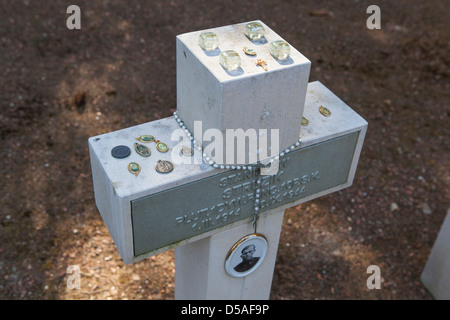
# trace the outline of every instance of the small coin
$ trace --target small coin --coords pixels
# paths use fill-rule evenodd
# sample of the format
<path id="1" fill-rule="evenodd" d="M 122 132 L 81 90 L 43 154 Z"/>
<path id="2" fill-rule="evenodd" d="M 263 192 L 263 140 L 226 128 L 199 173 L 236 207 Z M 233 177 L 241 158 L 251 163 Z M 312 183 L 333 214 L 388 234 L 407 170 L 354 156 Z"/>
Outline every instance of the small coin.
<path id="1" fill-rule="evenodd" d="M 327 117 L 331 116 L 331 112 L 328 108 L 321 106 L 319 108 L 320 113 L 325 116 Z"/>
<path id="2" fill-rule="evenodd" d="M 170 161 L 162 160 L 158 160 L 155 167 L 156 171 L 157 171 L 161 173 L 168 173 L 172 171 L 173 169 L 173 165 Z"/>
<path id="3" fill-rule="evenodd" d="M 189 147 L 183 146 L 181 150 L 181 151 L 184 156 L 193 156 L 194 152 L 194 150 L 193 149 Z"/>
<path id="4" fill-rule="evenodd" d="M 303 126 L 307 126 L 309 124 L 309 120 L 304 117 L 302 117 L 302 120 L 301 125 Z"/>
<path id="5" fill-rule="evenodd" d="M 115 158 L 121 159 L 124 158 L 128 157 L 130 155 L 131 151 L 129 147 L 122 145 L 121 145 L 114 147 L 111 151 L 111 155 Z"/>

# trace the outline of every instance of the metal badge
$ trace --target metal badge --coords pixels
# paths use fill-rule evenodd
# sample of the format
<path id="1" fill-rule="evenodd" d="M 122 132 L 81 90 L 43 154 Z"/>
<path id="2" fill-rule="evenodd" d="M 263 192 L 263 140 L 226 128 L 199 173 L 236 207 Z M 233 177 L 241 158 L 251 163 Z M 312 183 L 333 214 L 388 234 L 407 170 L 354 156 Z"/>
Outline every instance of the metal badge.
<path id="1" fill-rule="evenodd" d="M 151 154 L 151 152 L 149 148 L 141 144 L 137 143 L 134 144 L 134 145 L 136 152 L 140 155 L 144 157 L 149 157 Z"/>
<path id="2" fill-rule="evenodd" d="M 243 51 L 247 54 L 253 56 L 257 54 L 254 49 L 247 47 L 243 47 Z"/>
<path id="3" fill-rule="evenodd" d="M 138 166 L 140 165 L 134 162 L 130 162 L 132 163 L 129 163 L 128 168 L 129 172 L 135 175 L 136 176 L 138 175 L 141 170 L 140 166 Z"/>
<path id="4" fill-rule="evenodd" d="M 158 160 L 155 167 L 156 171 L 157 171 L 161 173 L 168 173 L 172 171 L 173 169 L 173 165 L 170 161 L 162 160 Z"/>
<path id="5" fill-rule="evenodd" d="M 159 152 L 167 152 L 169 150 L 168 146 L 164 143 L 159 141 L 156 142 L 156 147 Z"/>
<path id="6" fill-rule="evenodd" d="M 189 156 L 189 157 L 194 155 L 194 151 L 193 149 L 189 147 L 183 146 L 181 150 L 181 153 L 185 156 Z"/>
<path id="7" fill-rule="evenodd" d="M 319 108 L 320 113 L 325 116 L 327 117 L 331 116 L 331 112 L 328 108 L 321 106 Z"/>
<path id="8" fill-rule="evenodd" d="M 139 137 L 135 139 L 143 143 L 149 143 L 154 141 L 156 139 L 151 135 L 142 135 Z"/>
<path id="9" fill-rule="evenodd" d="M 304 117 L 302 117 L 302 120 L 301 125 L 303 126 L 307 126 L 309 124 L 309 120 Z"/>
<path id="10" fill-rule="evenodd" d="M 111 151 L 111 155 L 115 158 L 121 159 L 124 158 L 128 157 L 131 153 L 131 151 L 129 147 L 122 145 L 121 145 L 114 147 Z"/>
<path id="11" fill-rule="evenodd" d="M 260 234 L 255 233 L 246 236 L 237 241 L 232 247 L 228 253 L 225 260 L 225 269 L 228 274 L 233 277 L 243 277 L 248 275 L 255 271 L 262 263 L 266 255 L 268 248 L 268 243 L 266 238 Z"/>

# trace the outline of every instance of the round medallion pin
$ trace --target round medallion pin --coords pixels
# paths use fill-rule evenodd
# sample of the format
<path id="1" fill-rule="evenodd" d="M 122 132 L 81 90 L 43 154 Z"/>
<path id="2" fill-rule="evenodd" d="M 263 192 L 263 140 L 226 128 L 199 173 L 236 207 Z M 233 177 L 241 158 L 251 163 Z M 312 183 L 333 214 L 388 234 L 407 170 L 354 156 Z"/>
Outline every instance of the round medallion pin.
<path id="1" fill-rule="evenodd" d="M 169 149 L 169 148 L 165 143 L 158 141 L 156 141 L 156 147 L 159 152 L 163 152 L 163 153 L 168 151 Z"/>
<path id="2" fill-rule="evenodd" d="M 183 146 L 181 149 L 181 151 L 182 155 L 187 156 L 189 157 L 194 155 L 194 151 L 193 149 L 189 147 Z"/>
<path id="3" fill-rule="evenodd" d="M 156 171 L 160 173 L 168 173 L 172 171 L 173 169 L 173 165 L 170 161 L 162 160 L 158 160 L 155 167 Z"/>
<path id="4" fill-rule="evenodd" d="M 138 166 L 140 165 L 134 162 L 130 162 L 132 163 L 129 163 L 128 168 L 129 172 L 135 175 L 136 176 L 138 175 L 141 170 L 140 166 Z"/>
<path id="5" fill-rule="evenodd" d="M 309 122 L 309 120 L 304 117 L 302 117 L 302 120 L 301 125 L 304 126 L 308 126 Z"/>
<path id="6" fill-rule="evenodd" d="M 248 55 L 255 56 L 257 54 L 254 49 L 253 49 L 249 47 L 243 47 L 243 51 Z"/>
<path id="7" fill-rule="evenodd" d="M 328 108 L 321 106 L 319 108 L 319 112 L 323 115 L 327 117 L 331 116 L 331 112 Z"/>

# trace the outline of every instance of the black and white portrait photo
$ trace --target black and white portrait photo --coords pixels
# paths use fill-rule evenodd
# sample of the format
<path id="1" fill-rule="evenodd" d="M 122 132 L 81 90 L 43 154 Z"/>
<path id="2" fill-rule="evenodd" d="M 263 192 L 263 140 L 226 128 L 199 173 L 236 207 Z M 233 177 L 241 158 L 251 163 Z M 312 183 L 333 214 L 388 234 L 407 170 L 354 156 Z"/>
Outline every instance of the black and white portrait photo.
<path id="1" fill-rule="evenodd" d="M 260 257 L 255 257 L 252 255 L 256 252 L 256 248 L 254 244 L 251 244 L 243 248 L 241 254 L 242 262 L 237 265 L 234 269 L 235 271 L 240 272 L 244 272 L 255 266 L 258 261 L 259 261 Z"/>
<path id="2" fill-rule="evenodd" d="M 268 244 L 266 239 L 264 236 L 257 234 L 251 234 L 239 240 L 230 250 L 226 258 L 225 267 L 226 271 L 230 276 L 237 277 L 244 277 L 256 270 L 263 261 L 268 249 Z"/>

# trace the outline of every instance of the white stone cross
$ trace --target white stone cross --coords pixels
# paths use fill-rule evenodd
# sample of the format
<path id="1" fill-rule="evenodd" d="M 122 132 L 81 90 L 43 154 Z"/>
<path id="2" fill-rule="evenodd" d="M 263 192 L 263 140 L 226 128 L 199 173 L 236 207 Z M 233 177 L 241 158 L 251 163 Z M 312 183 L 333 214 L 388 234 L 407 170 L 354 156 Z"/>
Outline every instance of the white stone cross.
<path id="1" fill-rule="evenodd" d="M 204 51 L 196 43 L 200 32 L 177 36 L 177 115 L 89 138 L 89 143 L 96 204 L 114 240 L 124 262 L 129 264 L 171 249 L 175 249 L 175 299 L 269 299 L 270 291 L 279 238 L 285 209 L 350 186 L 353 180 L 367 128 L 367 122 L 319 82 L 307 83 L 310 62 L 292 47 L 289 61 L 280 62 L 269 55 L 267 45 L 281 37 L 265 26 L 265 40 L 251 43 L 258 55 L 254 58 L 239 52 L 242 60 L 241 69 L 236 73 L 230 73 L 219 64 L 217 54 Z M 255 129 L 258 148 L 261 140 L 267 140 L 269 148 L 280 147 L 280 155 L 271 166 L 271 174 L 266 175 L 250 161 L 252 155 L 261 156 L 260 148 L 255 153 L 249 143 L 244 146 L 244 162 L 232 165 L 226 160 L 229 152 L 240 148 L 227 149 L 228 139 L 217 142 L 217 132 L 225 133 L 228 129 L 241 130 Z M 219 36 L 219 51 L 241 48 L 250 41 L 240 31 L 245 24 L 209 29 Z M 169 146 L 169 152 L 158 152 L 155 142 L 141 143 L 135 139 L 144 135 L 150 135 Z M 110 150 L 119 145 L 127 146 L 132 153 L 123 159 L 112 156 Z M 154 170 L 159 160 L 173 163 L 173 169 L 166 174 Z M 142 157 L 134 148 L 136 142 L 146 146 L 152 151 L 150 157 Z M 278 141 L 268 135 L 264 129 L 279 129 Z M 134 162 L 140 166 L 139 174 L 132 174 L 127 166 Z M 261 58 L 267 61 L 267 72 L 253 62 Z M 194 155 L 182 152 L 182 147 L 193 147 Z M 264 163 L 273 156 L 267 154 L 257 160 Z M 215 134 L 215 148 L 208 148 L 212 144 L 210 132 Z M 303 116 L 310 122 L 300 129 Z M 192 146 L 192 141 L 201 142 L 197 149 Z M 196 130 L 196 121 L 201 121 L 201 128 Z M 240 157 L 234 156 L 227 159 L 237 161 Z M 324 106 L 331 114 L 321 112 Z"/>

